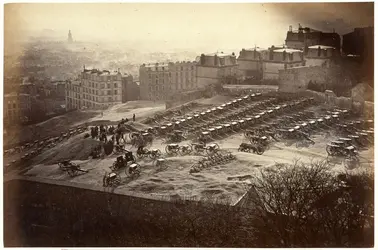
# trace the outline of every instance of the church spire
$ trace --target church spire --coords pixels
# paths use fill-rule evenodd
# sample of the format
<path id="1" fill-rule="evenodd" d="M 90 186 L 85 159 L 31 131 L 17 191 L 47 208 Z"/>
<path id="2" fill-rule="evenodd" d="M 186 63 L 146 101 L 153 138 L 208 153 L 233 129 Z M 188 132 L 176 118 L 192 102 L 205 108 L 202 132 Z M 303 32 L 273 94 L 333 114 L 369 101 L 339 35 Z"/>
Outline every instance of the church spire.
<path id="1" fill-rule="evenodd" d="M 71 35 L 71 30 L 69 30 L 68 37 L 68 43 L 72 43 L 73 42 L 72 33 Z"/>

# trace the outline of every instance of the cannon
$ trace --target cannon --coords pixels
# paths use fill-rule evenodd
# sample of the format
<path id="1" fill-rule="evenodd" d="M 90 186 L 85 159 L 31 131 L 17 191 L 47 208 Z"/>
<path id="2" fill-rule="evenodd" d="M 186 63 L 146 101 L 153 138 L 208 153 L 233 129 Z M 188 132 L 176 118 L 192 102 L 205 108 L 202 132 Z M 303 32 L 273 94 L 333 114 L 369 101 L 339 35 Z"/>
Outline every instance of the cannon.
<path id="1" fill-rule="evenodd" d="M 179 151 L 180 155 L 189 155 L 193 150 L 191 145 L 184 145 L 179 147 Z"/>
<path id="2" fill-rule="evenodd" d="M 150 157 L 152 159 L 156 159 L 157 157 L 161 156 L 161 151 L 159 149 L 155 149 L 147 150 L 149 149 L 140 148 L 139 150 L 138 148 L 137 154 L 138 158 Z"/>
<path id="3" fill-rule="evenodd" d="M 251 152 L 255 153 L 259 155 L 261 155 L 263 154 L 265 150 L 264 147 L 263 147 L 259 145 L 245 143 L 241 143 L 238 149 L 238 151 L 245 152 Z"/>
<path id="4" fill-rule="evenodd" d="M 110 172 L 112 173 L 105 173 L 103 177 L 103 187 L 115 187 L 119 185 L 120 185 L 121 181 L 121 177 L 116 173 L 114 172 Z"/>
<path id="5" fill-rule="evenodd" d="M 141 168 L 139 164 L 137 163 L 132 163 L 131 165 L 127 167 L 125 171 L 126 175 L 130 178 L 135 178 L 140 176 L 141 172 Z"/>
<path id="6" fill-rule="evenodd" d="M 166 144 L 165 150 L 167 154 L 177 154 L 179 152 L 180 148 L 178 144 L 168 144 L 167 146 Z"/>
<path id="7" fill-rule="evenodd" d="M 68 173 L 68 175 L 72 177 L 78 175 L 81 171 L 82 173 L 86 173 L 89 171 L 81 169 L 80 166 L 67 160 L 59 163 L 58 162 L 59 169 L 63 171 Z"/>

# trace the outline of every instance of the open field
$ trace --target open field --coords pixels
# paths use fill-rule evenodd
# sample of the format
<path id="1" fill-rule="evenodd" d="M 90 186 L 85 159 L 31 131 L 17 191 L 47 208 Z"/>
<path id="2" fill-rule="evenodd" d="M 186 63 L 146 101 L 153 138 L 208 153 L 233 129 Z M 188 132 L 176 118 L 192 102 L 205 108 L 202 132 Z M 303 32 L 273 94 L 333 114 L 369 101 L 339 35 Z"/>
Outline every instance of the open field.
<path id="1" fill-rule="evenodd" d="M 135 179 L 131 179 L 126 176 L 124 168 L 117 171 L 121 178 L 121 183 L 117 188 L 118 192 L 126 191 L 136 193 L 150 194 L 158 197 L 161 196 L 202 199 L 211 199 L 231 204 L 235 204 L 247 190 L 253 176 L 259 173 L 259 169 L 271 167 L 277 163 L 292 163 L 294 159 L 306 162 L 314 160 L 323 160 L 327 158 L 326 145 L 340 137 L 332 129 L 313 132 L 310 137 L 316 143 L 307 147 L 297 147 L 294 140 L 271 141 L 269 147 L 262 155 L 237 151 L 239 146 L 243 142 L 249 142 L 242 131 L 236 132 L 222 138 L 216 139 L 211 143 L 217 143 L 222 150 L 227 150 L 237 157 L 235 161 L 206 168 L 198 173 L 189 173 L 191 166 L 204 157 L 198 154 L 184 155 L 168 155 L 165 151 L 166 144 L 161 137 L 155 138 L 149 149 L 160 149 L 167 163 L 166 167 L 160 169 L 154 166 L 153 161 L 147 157 L 137 160 L 141 167 L 141 175 Z M 102 188 L 104 172 L 110 172 L 110 167 L 120 154 L 113 154 L 97 159 L 88 159 L 92 148 L 100 142 L 90 138 L 84 139 L 83 133 L 74 136 L 63 142 L 47 150 L 30 160 L 32 167 L 23 173 L 24 175 L 56 180 L 58 182 L 70 182 L 88 184 Z M 130 107 L 126 106 L 114 107 L 104 113 L 104 119 L 111 121 L 131 116 L 134 112 L 140 117 L 151 115 L 158 110 L 162 110 L 159 103 L 155 107 L 143 108 L 145 104 L 136 102 Z M 360 167 L 350 170 L 345 169 L 342 159 L 335 157 L 333 171 L 337 172 L 348 171 L 360 171 L 364 169 L 373 167 L 373 155 L 374 147 L 359 151 L 361 162 Z M 81 168 L 90 172 L 73 177 L 60 170 L 57 163 L 64 160 L 70 160 L 75 163 L 80 164 Z M 200 100 L 200 103 L 208 105 L 219 105 L 230 100 L 228 97 L 218 97 L 210 99 Z M 308 109 L 320 116 L 324 113 L 324 107 L 317 105 Z M 125 148 L 132 151 L 136 156 L 136 148 L 127 143 Z M 191 143 L 190 139 L 178 143 L 183 146 Z M 145 129 L 144 125 L 136 123 L 133 125 L 139 129 Z M 99 116 L 91 119 L 98 120 Z"/>

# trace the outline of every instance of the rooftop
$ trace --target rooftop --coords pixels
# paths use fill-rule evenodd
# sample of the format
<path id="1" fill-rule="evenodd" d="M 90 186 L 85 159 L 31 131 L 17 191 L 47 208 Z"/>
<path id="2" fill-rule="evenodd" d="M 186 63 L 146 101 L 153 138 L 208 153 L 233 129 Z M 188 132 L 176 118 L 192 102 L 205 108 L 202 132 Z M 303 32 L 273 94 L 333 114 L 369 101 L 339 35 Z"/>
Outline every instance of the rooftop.
<path id="1" fill-rule="evenodd" d="M 307 47 L 310 49 L 318 49 L 320 47 L 322 49 L 335 49 L 335 47 L 322 45 L 315 45 Z"/>
<path id="2" fill-rule="evenodd" d="M 284 49 L 279 49 L 275 50 L 274 48 L 274 52 L 282 52 L 286 51 L 288 53 L 299 52 L 303 52 L 300 50 L 294 49 L 282 48 Z"/>
<path id="3" fill-rule="evenodd" d="M 84 67 L 83 73 L 92 74 L 103 75 L 107 74 L 105 75 L 116 75 L 120 73 L 121 72 L 117 71 L 112 72 L 108 70 L 91 69 L 85 69 Z"/>
<path id="4" fill-rule="evenodd" d="M 254 50 L 259 51 L 257 52 L 268 50 L 265 48 L 256 47 L 254 48 L 248 48 L 244 50 L 249 51 L 256 51 Z"/>
<path id="5" fill-rule="evenodd" d="M 232 56 L 236 56 L 229 53 L 217 52 L 215 53 L 205 54 L 205 56 L 214 56 L 223 57 Z"/>

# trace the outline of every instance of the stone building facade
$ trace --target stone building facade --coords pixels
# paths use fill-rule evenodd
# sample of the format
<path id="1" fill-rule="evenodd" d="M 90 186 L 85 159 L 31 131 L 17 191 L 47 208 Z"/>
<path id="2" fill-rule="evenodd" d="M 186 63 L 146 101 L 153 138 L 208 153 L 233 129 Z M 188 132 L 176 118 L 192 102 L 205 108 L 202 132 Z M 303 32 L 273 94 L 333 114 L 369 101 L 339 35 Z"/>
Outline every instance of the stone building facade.
<path id="1" fill-rule="evenodd" d="M 279 80 L 279 71 L 295 67 L 304 66 L 305 64 L 304 55 L 302 51 L 300 50 L 284 48 L 277 48 L 273 46 L 266 51 L 262 51 L 262 64 L 263 80 Z"/>
<path id="2" fill-rule="evenodd" d="M 341 44 L 341 40 L 340 35 L 334 32 L 329 33 L 316 30 L 312 29 L 308 27 L 303 27 L 299 24 L 298 30 L 292 30 L 292 26 L 289 27 L 286 38 L 285 43 L 288 48 L 299 49 L 305 50 L 305 48 L 311 46 L 321 44 L 326 46 L 330 46 L 336 48 L 339 52 Z"/>
<path id="3" fill-rule="evenodd" d="M 339 55 L 338 51 L 334 47 L 322 45 L 313 45 L 315 46 L 310 46 L 308 47 L 306 52 L 305 53 L 306 66 L 321 66 L 330 67 L 333 62 L 334 59 Z"/>
<path id="4" fill-rule="evenodd" d="M 167 100 L 170 95 L 184 91 L 193 90 L 197 88 L 196 73 L 196 62 L 185 61 L 173 63 L 174 62 L 163 63 L 147 64 L 143 64 L 140 68 L 139 72 L 140 72 L 139 78 L 140 86 L 140 95 L 141 99 L 146 100 Z"/>
<path id="5" fill-rule="evenodd" d="M 262 51 L 266 50 L 265 49 L 259 48 L 254 48 L 252 49 L 243 49 L 241 50 L 238 58 L 237 57 L 238 69 L 239 73 L 242 79 L 243 80 L 252 79 L 261 80 L 262 78 L 263 73 L 262 56 Z"/>
<path id="6" fill-rule="evenodd" d="M 27 94 L 11 93 L 4 95 L 3 117 L 5 126 L 6 125 L 8 125 L 21 122 L 25 122 L 28 121 L 28 116 L 30 115 L 31 111 L 31 96 Z"/>
<path id="7" fill-rule="evenodd" d="M 107 70 L 89 69 L 84 69 L 77 79 L 67 84 L 66 91 L 66 105 L 67 109 L 78 109 L 82 108 L 97 109 L 105 108 L 122 102 L 122 74 L 118 71 L 111 72 Z"/>
<path id="8" fill-rule="evenodd" d="M 229 84 L 238 78 L 238 64 L 234 53 L 228 54 L 222 52 L 218 53 L 219 52 L 211 54 L 201 54 L 197 63 L 197 87 L 203 89 L 210 85 L 222 83 L 223 84 Z"/>

